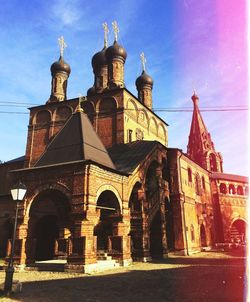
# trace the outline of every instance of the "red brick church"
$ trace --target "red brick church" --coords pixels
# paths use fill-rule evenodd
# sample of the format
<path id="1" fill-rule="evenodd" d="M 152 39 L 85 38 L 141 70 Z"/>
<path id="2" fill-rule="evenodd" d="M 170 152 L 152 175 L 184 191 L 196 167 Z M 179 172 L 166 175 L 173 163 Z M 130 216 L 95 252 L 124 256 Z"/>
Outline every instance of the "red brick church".
<path id="1" fill-rule="evenodd" d="M 116 26 L 114 26 L 114 44 L 108 47 L 106 36 L 103 49 L 92 57 L 94 84 L 88 91 L 86 97 L 67 99 L 67 85 L 71 70 L 64 58 L 64 42 L 62 38 L 60 59 L 51 65 L 51 93 L 48 101 L 42 105 L 29 108 L 30 115 L 25 156 L 0 164 L 0 257 L 8 256 L 13 226 L 15 206 L 10 194 L 10 187 L 19 180 L 27 186 L 27 192 L 19 210 L 14 254 L 16 263 L 29 265 L 39 260 L 58 259 L 65 259 L 65 270 L 91 271 L 96 270 L 101 259 L 112 259 L 126 266 L 134 260 L 147 261 L 153 258 L 165 258 L 170 252 L 187 255 L 222 243 L 231 242 L 244 244 L 246 232 L 246 204 L 248 193 L 248 181 L 246 177 L 224 173 L 222 156 L 216 149 L 199 111 L 198 96 L 194 93 L 192 97 L 194 107 L 187 151 L 186 153 L 177 148 L 168 148 L 168 124 L 152 110 L 152 97 L 153 79 L 146 73 L 144 56 L 142 54 L 143 72 L 136 80 L 137 96 L 133 95 L 126 87 L 124 81 L 124 67 L 127 55 L 126 50 L 118 43 Z"/>

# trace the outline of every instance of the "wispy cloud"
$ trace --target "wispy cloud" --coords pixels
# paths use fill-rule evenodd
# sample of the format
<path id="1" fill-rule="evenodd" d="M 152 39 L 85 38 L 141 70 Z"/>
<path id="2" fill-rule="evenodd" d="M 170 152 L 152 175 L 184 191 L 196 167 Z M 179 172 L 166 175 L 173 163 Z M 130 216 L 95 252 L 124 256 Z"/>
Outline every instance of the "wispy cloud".
<path id="1" fill-rule="evenodd" d="M 83 13 L 83 11 L 79 6 L 79 1 L 77 0 L 56 0 L 52 2 L 51 11 L 51 16 L 55 18 L 57 22 L 59 21 L 63 25 L 67 26 L 76 24 L 81 17 Z"/>

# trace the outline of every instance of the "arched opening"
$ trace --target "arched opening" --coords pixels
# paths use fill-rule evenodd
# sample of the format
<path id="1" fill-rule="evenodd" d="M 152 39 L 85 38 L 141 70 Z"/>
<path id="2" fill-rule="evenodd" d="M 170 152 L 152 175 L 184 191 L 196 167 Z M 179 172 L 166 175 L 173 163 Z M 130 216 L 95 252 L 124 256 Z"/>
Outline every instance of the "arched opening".
<path id="1" fill-rule="evenodd" d="M 7 251 L 8 241 L 11 240 L 13 231 L 13 224 L 12 224 L 10 219 L 8 219 L 4 221 L 5 222 L 1 225 L 0 236 L 0 258 L 3 258 L 7 256 Z"/>
<path id="2" fill-rule="evenodd" d="M 195 177 L 195 187 L 196 193 L 197 195 L 201 195 L 201 183 L 199 174 L 197 173 Z"/>
<path id="3" fill-rule="evenodd" d="M 225 194 L 227 194 L 227 189 L 226 184 L 222 183 L 221 182 L 219 189 L 220 187 L 220 193 Z"/>
<path id="4" fill-rule="evenodd" d="M 158 210 L 154 217 L 150 226 L 150 254 L 152 258 L 162 258 L 163 253 L 162 236 L 161 214 L 161 213 Z"/>
<path id="5" fill-rule="evenodd" d="M 51 117 L 50 112 L 46 110 L 41 110 L 43 111 L 39 111 L 36 116 L 36 123 L 38 124 L 42 124 L 49 123 L 51 119 Z"/>
<path id="6" fill-rule="evenodd" d="M 146 200 L 148 208 L 150 208 L 152 207 L 158 202 L 159 198 L 159 190 L 158 171 L 159 166 L 158 162 L 154 161 L 153 161 L 149 167 L 146 174 Z"/>
<path id="7" fill-rule="evenodd" d="M 239 195 L 243 195 L 243 187 L 239 185 L 237 188 L 237 194 Z"/>
<path id="8" fill-rule="evenodd" d="M 60 246 L 62 246 L 61 241 L 66 240 L 64 237 L 60 238 L 60 234 L 62 229 L 66 228 L 70 229 L 70 220 L 69 216 L 70 212 L 70 206 L 67 197 L 61 192 L 52 188 L 51 190 L 46 190 L 42 192 L 36 197 L 31 206 L 29 216 L 30 216 L 28 228 L 28 237 L 26 250 L 27 250 L 28 257 L 36 261 L 39 260 L 49 260 L 54 259 L 61 255 L 67 256 L 66 248 L 64 243 L 64 250 L 60 250 Z"/>
<path id="9" fill-rule="evenodd" d="M 206 190 L 205 179 L 203 175 L 202 177 L 202 187 L 204 191 Z"/>
<path id="10" fill-rule="evenodd" d="M 35 228 L 36 238 L 36 242 L 37 242 L 36 246 L 35 259 L 38 260 L 44 260 L 53 259 L 55 255 L 54 256 L 55 244 L 56 240 L 59 236 L 59 229 L 58 225 L 57 216 L 53 215 L 45 215 L 38 220 L 36 224 L 36 230 Z"/>
<path id="11" fill-rule="evenodd" d="M 67 106 L 61 106 L 63 107 L 59 107 L 56 111 L 56 121 L 64 121 L 68 119 L 72 114 L 72 109 Z"/>
<path id="12" fill-rule="evenodd" d="M 249 190 L 247 185 L 245 188 L 245 195 L 248 196 L 249 194 Z"/>
<path id="13" fill-rule="evenodd" d="M 210 170 L 216 172 L 217 172 L 217 165 L 216 158 L 215 154 L 211 153 L 209 157 L 210 166 Z"/>
<path id="14" fill-rule="evenodd" d="M 194 228 L 193 224 L 191 224 L 190 229 L 191 241 L 194 242 L 195 240 L 195 235 Z"/>
<path id="15" fill-rule="evenodd" d="M 246 223 L 245 221 L 241 219 L 236 219 L 231 226 L 230 231 L 230 236 L 231 242 L 240 243 L 245 243 L 246 241 Z"/>
<path id="16" fill-rule="evenodd" d="M 132 257 L 134 260 L 138 259 L 142 257 L 142 236 L 143 232 L 142 223 L 142 202 L 140 194 L 141 190 L 141 185 L 138 181 L 134 186 L 130 196 L 129 202 L 130 214 L 130 223 L 131 229 L 130 227 L 131 245 L 131 253 Z"/>
<path id="17" fill-rule="evenodd" d="M 233 196 L 236 192 L 235 188 L 233 184 L 230 184 L 229 187 L 229 194 L 233 194 Z"/>
<path id="18" fill-rule="evenodd" d="M 205 247 L 207 246 L 206 233 L 205 228 L 203 224 L 201 224 L 200 229 L 200 237 L 201 247 Z"/>
<path id="19" fill-rule="evenodd" d="M 105 252 L 110 253 L 115 250 L 120 252 L 121 248 L 120 244 L 119 244 L 118 240 L 113 240 L 114 230 L 115 225 L 121 220 L 121 211 L 120 207 L 119 202 L 115 194 L 111 190 L 107 190 L 102 192 L 99 197 L 97 201 L 97 205 L 96 209 L 99 213 L 99 220 L 94 230 L 94 235 L 97 236 L 97 252 Z"/>

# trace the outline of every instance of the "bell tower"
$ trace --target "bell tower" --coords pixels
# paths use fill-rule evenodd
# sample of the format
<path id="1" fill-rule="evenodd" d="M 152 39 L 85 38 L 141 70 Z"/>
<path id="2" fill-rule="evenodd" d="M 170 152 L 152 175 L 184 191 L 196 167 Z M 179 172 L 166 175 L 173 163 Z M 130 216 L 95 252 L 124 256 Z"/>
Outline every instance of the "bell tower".
<path id="1" fill-rule="evenodd" d="M 202 118 L 198 105 L 199 99 L 198 95 L 194 92 L 192 99 L 194 106 L 192 119 L 187 150 L 187 154 L 192 160 L 200 165 L 209 171 L 214 172 L 223 172 L 223 160 L 221 154 L 218 152 L 216 152 L 214 144 Z"/>

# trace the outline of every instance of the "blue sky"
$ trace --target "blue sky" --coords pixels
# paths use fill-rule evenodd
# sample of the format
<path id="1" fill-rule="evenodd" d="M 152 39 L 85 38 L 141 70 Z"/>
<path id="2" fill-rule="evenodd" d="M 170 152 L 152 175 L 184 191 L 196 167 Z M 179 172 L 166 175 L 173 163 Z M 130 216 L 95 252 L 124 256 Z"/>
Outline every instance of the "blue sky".
<path id="1" fill-rule="evenodd" d="M 68 99 L 86 94 L 87 89 L 93 85 L 93 75 L 91 65 L 91 57 L 103 47 L 103 38 L 102 23 L 106 21 L 110 26 L 109 44 L 113 43 L 113 35 L 111 31 L 111 22 L 116 19 L 120 28 L 119 42 L 126 48 L 128 55 L 125 67 L 125 80 L 127 88 L 136 96 L 135 79 L 142 72 L 139 56 L 143 50 L 147 59 L 146 70 L 154 78 L 153 99 L 153 108 L 178 107 L 192 107 L 191 97 L 194 87 L 200 98 L 200 107 L 213 106 L 247 106 L 247 66 L 245 1 L 221 0 L 172 0 L 150 1 L 142 0 L 90 1 L 70 0 L 18 1 L 11 0 L 0 3 L 0 39 L 1 43 L 0 54 L 0 88 L 1 94 L 0 111 L 29 112 L 26 108 L 14 104 L 6 106 L 5 102 L 43 104 L 49 99 L 51 78 L 50 65 L 59 58 L 58 37 L 63 35 L 68 46 L 65 51 L 65 59 L 71 66 L 71 73 L 68 84 Z M 230 173 L 247 175 L 247 111 L 233 111 L 231 112 L 202 112 L 203 118 L 215 144 L 216 150 L 222 153 L 224 160 L 224 171 Z M 24 154 L 27 134 L 28 114 L 6 114 L 0 113 L 1 139 L 0 160 L 6 161 Z M 160 116 L 169 124 L 169 146 L 186 150 L 192 115 L 192 112 L 159 112 Z"/>

